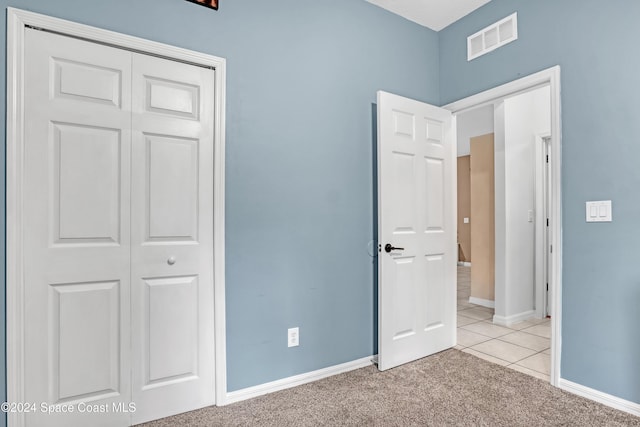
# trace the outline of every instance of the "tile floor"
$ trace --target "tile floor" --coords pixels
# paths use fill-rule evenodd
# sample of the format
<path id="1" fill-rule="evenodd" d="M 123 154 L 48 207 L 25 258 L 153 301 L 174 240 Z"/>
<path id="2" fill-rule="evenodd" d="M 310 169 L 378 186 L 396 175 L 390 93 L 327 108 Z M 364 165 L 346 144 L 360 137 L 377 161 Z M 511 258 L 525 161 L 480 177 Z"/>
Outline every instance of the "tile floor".
<path id="1" fill-rule="evenodd" d="M 470 289 L 470 267 L 458 266 L 457 299 L 457 320 L 458 324 L 457 335 L 458 344 L 455 348 L 491 362 L 499 364 L 549 382 L 550 362 L 550 319 L 532 319 L 507 327 L 496 325 L 491 322 L 495 310 L 469 303 Z"/>

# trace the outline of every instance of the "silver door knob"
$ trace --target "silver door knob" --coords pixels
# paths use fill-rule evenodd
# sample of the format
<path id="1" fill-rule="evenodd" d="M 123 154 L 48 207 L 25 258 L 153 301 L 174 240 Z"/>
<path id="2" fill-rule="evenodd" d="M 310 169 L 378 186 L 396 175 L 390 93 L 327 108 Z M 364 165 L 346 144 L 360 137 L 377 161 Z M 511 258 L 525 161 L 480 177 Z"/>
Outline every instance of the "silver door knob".
<path id="1" fill-rule="evenodd" d="M 174 265 L 176 261 L 176 258 L 174 256 L 170 256 L 167 261 L 168 264 L 170 265 Z"/>

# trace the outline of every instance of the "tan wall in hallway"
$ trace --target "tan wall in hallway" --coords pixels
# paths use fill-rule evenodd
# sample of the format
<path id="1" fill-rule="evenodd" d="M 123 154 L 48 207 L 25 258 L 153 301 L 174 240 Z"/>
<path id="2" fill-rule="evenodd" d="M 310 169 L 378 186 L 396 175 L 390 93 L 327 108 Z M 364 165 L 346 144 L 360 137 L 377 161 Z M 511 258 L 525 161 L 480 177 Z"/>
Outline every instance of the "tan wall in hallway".
<path id="1" fill-rule="evenodd" d="M 495 198 L 494 175 L 494 133 L 471 138 L 470 143 L 470 196 L 471 218 L 470 224 L 471 248 L 473 259 L 471 270 L 471 297 L 492 301 L 495 297 Z"/>
<path id="2" fill-rule="evenodd" d="M 458 204 L 457 221 L 459 252 L 458 261 L 471 262 L 471 224 L 463 221 L 465 217 L 471 218 L 470 171 L 470 155 L 462 156 L 457 158 L 457 200 Z"/>

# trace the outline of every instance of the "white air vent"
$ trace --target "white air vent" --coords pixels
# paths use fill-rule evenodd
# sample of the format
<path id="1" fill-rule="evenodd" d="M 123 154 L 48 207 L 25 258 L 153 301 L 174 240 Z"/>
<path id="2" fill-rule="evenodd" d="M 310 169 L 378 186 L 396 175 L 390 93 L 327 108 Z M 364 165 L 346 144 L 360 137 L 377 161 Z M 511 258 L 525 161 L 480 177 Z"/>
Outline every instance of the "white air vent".
<path id="1" fill-rule="evenodd" d="M 517 40 L 518 36 L 517 27 L 517 12 L 503 19 L 468 37 L 468 62 L 513 41 Z"/>

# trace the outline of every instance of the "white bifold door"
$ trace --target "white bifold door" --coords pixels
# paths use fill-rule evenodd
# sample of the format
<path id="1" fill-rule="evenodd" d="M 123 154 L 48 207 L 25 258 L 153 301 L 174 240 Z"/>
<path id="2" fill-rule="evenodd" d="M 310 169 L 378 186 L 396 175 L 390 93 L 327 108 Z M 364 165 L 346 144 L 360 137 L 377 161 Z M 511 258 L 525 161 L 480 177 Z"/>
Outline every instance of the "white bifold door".
<path id="1" fill-rule="evenodd" d="M 215 71 L 51 33 L 30 29 L 26 31 L 24 100 L 25 139 L 23 189 L 24 221 L 24 401 L 37 403 L 38 408 L 24 416 L 26 426 L 126 426 L 214 404 L 213 249 L 213 108 Z"/>
<path id="2" fill-rule="evenodd" d="M 430 355 L 454 346 L 456 341 L 456 251 L 454 170 L 455 150 L 451 129 L 451 113 L 447 110 L 384 92 L 378 92 L 378 198 L 379 280 L 378 307 L 379 313 L 378 368 L 384 370 Z"/>

